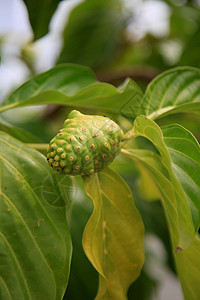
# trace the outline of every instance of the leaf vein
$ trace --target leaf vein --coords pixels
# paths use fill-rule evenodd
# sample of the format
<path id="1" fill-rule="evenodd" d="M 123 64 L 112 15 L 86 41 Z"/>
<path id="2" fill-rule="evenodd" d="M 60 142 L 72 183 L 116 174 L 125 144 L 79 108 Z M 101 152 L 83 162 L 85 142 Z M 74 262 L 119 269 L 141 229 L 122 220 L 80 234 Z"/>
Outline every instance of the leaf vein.
<path id="1" fill-rule="evenodd" d="M 18 267 L 24 281 L 29 297 L 31 300 L 31 296 L 27 281 L 25 276 L 24 275 L 23 270 L 18 259 L 15 254 L 9 242 L 5 236 L 1 231 L 0 234 L 10 250 L 11 253 Z"/>
<path id="2" fill-rule="evenodd" d="M 48 219 L 51 223 L 54 228 L 58 234 L 58 235 L 63 242 L 64 242 L 64 240 L 60 234 L 53 221 L 47 212 L 42 204 L 42 203 L 37 195 L 31 187 L 28 182 L 22 174 L 16 169 L 14 165 L 9 162 L 3 155 L 0 155 L 0 159 L 1 158 L 9 165 L 10 165 L 11 168 L 15 170 L 15 171 L 22 179 L 24 181 L 28 188 L 34 196 L 36 200 L 37 200 L 44 212 Z"/>
<path id="3" fill-rule="evenodd" d="M 8 196 L 3 193 L 1 194 L 5 197 L 9 204 L 10 205 L 12 206 L 22 221 L 22 222 L 27 230 L 32 239 L 40 254 L 42 258 L 47 266 L 49 270 L 52 274 L 54 281 L 56 287 L 56 285 L 54 275 L 52 270 L 47 262 L 45 257 L 40 248 L 31 231 L 29 227 L 23 218 L 21 214 L 16 207 L 9 198 Z"/>

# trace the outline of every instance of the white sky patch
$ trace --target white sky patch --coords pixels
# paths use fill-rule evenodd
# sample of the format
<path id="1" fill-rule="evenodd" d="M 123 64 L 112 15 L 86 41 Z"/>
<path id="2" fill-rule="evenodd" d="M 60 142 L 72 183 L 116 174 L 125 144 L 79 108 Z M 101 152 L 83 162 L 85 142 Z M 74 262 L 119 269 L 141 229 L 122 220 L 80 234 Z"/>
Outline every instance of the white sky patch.
<path id="1" fill-rule="evenodd" d="M 62 47 L 62 33 L 68 17 L 72 9 L 77 5 L 83 1 L 79 0 L 67 0 L 60 3 L 54 15 L 53 16 L 49 26 L 50 30 L 48 34 L 34 43 L 30 43 L 33 37 L 33 32 L 30 24 L 26 7 L 22 0 L 0 0 L 0 28 L 1 50 L 0 79 L 0 102 L 2 102 L 6 96 L 10 93 L 10 91 L 18 86 L 28 79 L 30 75 L 30 71 L 28 68 L 19 58 L 22 48 L 25 47 L 28 54 L 33 55 L 36 73 L 42 72 L 54 66 L 58 56 Z"/>
<path id="2" fill-rule="evenodd" d="M 32 29 L 30 25 L 27 10 L 25 4 L 20 0 L 0 0 L 0 28 L 1 50 L 0 78 L 0 102 L 9 94 L 11 90 L 21 84 L 30 74 L 28 69 L 25 64 L 20 61 L 19 57 L 22 47 L 28 42 L 32 39 L 33 35 Z"/>
<path id="3" fill-rule="evenodd" d="M 68 1 L 63 1 L 59 4 L 57 9 L 51 20 L 49 27 L 49 33 L 41 39 L 35 42 L 32 46 L 34 50 L 36 58 L 35 61 L 35 66 L 36 72 L 42 72 L 54 66 L 59 55 L 62 47 L 62 34 L 70 13 L 71 13 L 72 9 L 80 3 L 84 1 L 81 0 L 66 0 Z"/>
<path id="4" fill-rule="evenodd" d="M 176 39 L 167 39 L 166 41 L 162 41 L 160 44 L 160 51 L 164 58 L 167 63 L 172 66 L 178 62 L 182 53 L 183 47 L 183 45 L 181 41 Z"/>
<path id="5" fill-rule="evenodd" d="M 26 43 L 26 42 L 30 41 L 33 35 L 31 26 L 29 22 L 28 13 L 25 5 L 23 1 L 19 0 L 0 0 L 0 35 L 1 39 L 3 36 L 3 42 L 17 45 L 21 45 Z"/>
<path id="6" fill-rule="evenodd" d="M 158 38 L 162 37 L 166 37 L 169 33 L 169 28 L 170 8 L 166 3 L 158 1 L 152 0 L 143 2 L 142 0 L 133 0 L 135 1 L 128 0 L 124 0 L 125 5 L 127 8 L 127 10 L 133 15 L 127 28 L 128 37 L 133 41 L 137 41 L 141 39 L 148 33 L 149 33 Z"/>
<path id="7" fill-rule="evenodd" d="M 9 59 L 2 61 L 0 68 L 0 104 L 10 92 L 12 89 L 16 88 L 23 83 L 30 74 L 30 73 L 27 67 L 18 59 L 14 57 L 10 57 Z"/>
<path id="8" fill-rule="evenodd" d="M 156 235 L 150 234 L 146 234 L 145 239 L 145 247 L 147 250 L 146 262 L 145 266 L 145 270 L 151 278 L 155 279 L 158 283 L 156 290 L 150 298 L 152 300 L 162 299 L 163 300 L 184 300 L 184 299 L 179 280 L 169 268 L 166 263 L 167 257 L 167 253 L 162 242 Z"/>

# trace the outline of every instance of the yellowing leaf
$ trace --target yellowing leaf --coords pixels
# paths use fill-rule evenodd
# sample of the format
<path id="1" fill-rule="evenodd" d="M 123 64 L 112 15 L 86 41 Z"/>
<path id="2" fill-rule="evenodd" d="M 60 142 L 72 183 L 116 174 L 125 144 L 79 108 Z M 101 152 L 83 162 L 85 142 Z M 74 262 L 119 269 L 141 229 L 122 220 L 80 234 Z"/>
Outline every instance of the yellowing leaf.
<path id="1" fill-rule="evenodd" d="M 140 178 L 138 182 L 138 187 L 141 194 L 147 200 L 152 201 L 157 200 L 161 197 L 160 196 L 158 192 L 157 188 L 154 182 L 148 172 L 141 166 L 139 166 L 140 176 Z"/>
<path id="2" fill-rule="evenodd" d="M 142 221 L 133 201 L 130 189 L 120 176 L 110 169 L 104 171 L 84 178 L 85 189 L 87 193 L 93 201 L 94 207 L 94 211 L 85 228 L 83 239 L 83 246 L 86 254 L 93 265 L 99 273 L 99 289 L 96 299 L 100 300 L 118 300 L 127 299 L 126 294 L 131 283 L 139 276 L 144 260 L 144 250 L 143 239 L 144 229 Z"/>

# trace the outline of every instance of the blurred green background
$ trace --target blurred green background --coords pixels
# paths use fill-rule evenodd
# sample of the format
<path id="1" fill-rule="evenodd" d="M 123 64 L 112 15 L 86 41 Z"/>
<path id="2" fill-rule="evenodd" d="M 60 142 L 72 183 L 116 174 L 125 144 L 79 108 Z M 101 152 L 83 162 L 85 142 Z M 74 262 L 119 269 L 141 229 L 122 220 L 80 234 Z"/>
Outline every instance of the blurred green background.
<path id="1" fill-rule="evenodd" d="M 94 71 L 98 80 L 118 86 L 125 78 L 130 77 L 135 80 L 144 91 L 149 82 L 160 73 L 170 68 L 185 65 L 195 67 L 200 67 L 200 1 L 173 0 L 163 1 L 151 0 L 147 1 L 137 0 L 87 0 L 83 1 L 57 0 L 12 0 L 6 1 L 0 0 L 0 101 L 4 100 L 11 91 L 35 74 L 45 71 L 57 64 L 64 63 L 73 63 L 88 66 Z M 162 208 L 153 188 L 149 196 L 142 192 L 149 179 L 142 178 L 136 165 L 131 167 L 128 160 L 119 156 L 111 166 L 121 174 L 131 187 L 136 204 L 142 216 L 146 231 L 145 243 L 146 247 L 146 261 L 141 276 L 129 289 L 129 299 L 145 300 L 162 299 L 181 300 L 183 298 L 173 262 L 167 227 Z M 74 248 L 69 285 L 64 299 L 74 300 L 81 299 L 89 300 L 94 298 L 97 289 L 98 277 L 96 272 L 90 264 L 83 252 L 81 244 L 81 238 L 84 227 L 92 210 L 92 205 L 82 192 L 81 183 L 77 178 L 77 183 L 80 187 L 78 197 L 73 203 L 69 222 Z M 62 124 L 70 109 L 57 106 L 30 107 L 32 108 L 17 109 L 3 113 L 0 120 L 0 129 L 16 135 L 15 128 L 19 128 L 17 137 L 25 142 L 48 142 Z M 183 114 L 164 118 L 158 121 L 161 126 L 171 122 L 178 123 L 191 130 L 199 140 L 199 131 L 200 117 Z M 132 120 L 123 119 L 121 116 L 115 117 L 125 131 L 131 128 Z M 138 139 L 135 146 L 145 145 L 151 147 L 145 140 Z"/>

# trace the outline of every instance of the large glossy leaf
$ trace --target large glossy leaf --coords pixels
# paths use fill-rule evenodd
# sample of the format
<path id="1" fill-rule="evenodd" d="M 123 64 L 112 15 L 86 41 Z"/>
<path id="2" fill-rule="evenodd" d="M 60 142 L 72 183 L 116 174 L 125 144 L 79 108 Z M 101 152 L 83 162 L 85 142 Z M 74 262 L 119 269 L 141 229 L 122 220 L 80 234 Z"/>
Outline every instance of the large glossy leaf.
<path id="1" fill-rule="evenodd" d="M 193 135 L 182 127 L 177 125 L 173 125 L 163 128 L 163 135 L 160 128 L 152 121 L 144 117 L 138 117 L 135 122 L 134 131 L 136 135 L 141 135 L 151 140 L 160 152 L 166 173 L 158 166 L 159 161 L 155 154 L 144 150 L 123 150 L 123 152 L 142 164 L 151 176 L 159 190 L 169 227 L 172 243 L 172 247 L 177 267 L 178 272 L 182 285 L 184 293 L 186 299 L 198 300 L 200 293 L 200 288 L 197 282 L 197 278 L 199 278 L 200 262 L 199 258 L 200 244 L 199 234 L 194 231 L 198 228 L 199 220 L 199 214 L 196 215 L 195 226 L 193 225 L 189 203 L 194 205 L 194 209 L 199 209 L 199 194 L 200 180 L 199 173 L 195 174 L 194 166 L 199 170 L 200 155 L 199 146 Z M 190 188 L 187 187 L 191 184 Z"/>
<path id="2" fill-rule="evenodd" d="M 27 0 L 23 0 L 26 4 L 29 16 L 30 22 L 34 32 L 34 39 L 36 40 L 40 38 L 45 35 L 48 31 L 49 23 L 53 14 L 55 11 L 60 0 L 43 0 L 37 1 Z"/>
<path id="3" fill-rule="evenodd" d="M 50 299 L 54 300 L 61 299 L 65 291 L 68 279 L 72 248 L 65 213 L 65 205 L 70 201 L 71 187 L 71 181 L 69 176 L 64 177 L 55 175 L 48 166 L 44 157 L 38 152 L 25 146 L 24 144 L 16 140 L 5 133 L 1 132 L 0 137 L 1 146 L 0 153 L 0 198 L 1 202 L 0 215 L 0 271 L 1 277 L 0 284 L 1 300 L 14 299 Z"/>
<path id="4" fill-rule="evenodd" d="M 46 72 L 37 75 L 25 83 L 15 91 L 3 102 L 2 107 L 0 111 L 6 110 L 10 108 L 21 107 L 31 105 L 44 104 L 48 103 L 59 104 L 59 100 L 65 101 L 64 94 L 70 96 L 75 94 L 82 88 L 96 81 L 94 74 L 86 67 L 78 66 L 71 64 L 61 65 L 57 66 Z"/>
<path id="5" fill-rule="evenodd" d="M 91 1 L 85 1 L 74 8 L 70 15 L 63 35 L 64 39 L 64 43 L 59 62 L 63 63 L 70 62 L 89 66 L 93 68 L 96 68 L 108 62 L 116 52 L 123 41 L 123 37 L 122 33 L 125 26 L 125 20 L 124 18 L 120 0 L 95 0 Z"/>
<path id="6" fill-rule="evenodd" d="M 153 119 L 166 115 L 179 112 L 187 112 L 200 114 L 200 70 L 195 68 L 187 67 L 179 67 L 165 72 L 152 81 L 147 88 L 141 108 L 140 113 L 145 115 Z"/>
<path id="7" fill-rule="evenodd" d="M 83 246 L 86 254 L 93 265 L 99 273 L 99 289 L 96 299 L 117 299 L 115 300 L 127 299 L 126 295 L 129 285 L 139 276 L 144 260 L 143 229 L 143 224 L 140 216 L 135 206 L 132 198 L 131 191 L 119 175 L 107 168 L 104 172 L 87 177 L 84 177 L 85 190 L 92 200 L 94 205 L 94 211 L 85 228 L 83 239 Z"/>
<path id="8" fill-rule="evenodd" d="M 172 249 L 179 277 L 181 282 L 184 295 L 186 300 L 198 300 L 200 292 L 200 287 L 198 281 L 200 274 L 200 261 L 199 257 L 200 247 L 200 241 L 198 233 L 194 238 L 191 244 L 185 249 L 177 248 L 178 234 L 178 220 L 177 222 L 178 215 L 177 208 L 172 204 L 174 200 L 174 189 L 173 185 L 170 181 L 167 176 L 162 173 L 160 169 L 156 167 L 160 160 L 158 160 L 154 153 L 146 150 L 123 150 L 124 153 L 129 156 L 135 161 L 143 166 L 151 176 L 155 183 L 159 191 L 163 206 L 165 210 L 166 217 L 170 231 L 171 238 L 172 244 Z"/>
<path id="9" fill-rule="evenodd" d="M 169 225 L 170 232 L 174 249 L 174 251 L 179 244 L 179 231 L 178 218 L 178 214 L 176 206 L 176 199 L 172 184 L 169 179 L 169 176 L 159 157 L 154 153 L 148 150 L 140 150 L 136 149 L 132 150 L 131 149 L 127 150 L 123 150 L 123 153 L 129 156 L 137 162 L 142 163 L 142 165 L 150 175 L 152 179 L 155 183 L 161 199 L 164 199 L 163 204 L 165 212 Z"/>
<path id="10" fill-rule="evenodd" d="M 0 107 L 0 112 L 17 107 L 45 104 L 57 104 L 70 106 L 74 108 L 88 108 L 99 109 L 102 111 L 107 111 L 118 114 L 120 113 L 126 116 L 135 117 L 138 112 L 142 98 L 142 91 L 135 82 L 130 79 L 126 81 L 118 88 L 106 83 L 94 83 L 96 80 L 92 72 L 88 68 L 69 64 L 58 66 L 46 72 L 36 76 L 24 84 L 11 94 L 9 98 L 3 102 L 2 107 Z"/>
<path id="11" fill-rule="evenodd" d="M 200 148 L 198 143 L 194 136 L 188 131 L 183 127 L 179 125 L 171 125 L 162 128 L 163 135 L 165 143 L 168 149 L 172 162 L 173 171 L 176 176 L 179 180 L 185 192 L 190 203 L 191 208 L 194 216 L 194 220 L 196 224 L 196 230 L 198 230 L 200 221 Z"/>
<path id="12" fill-rule="evenodd" d="M 174 188 L 173 192 L 174 196 L 171 199 L 171 204 L 173 205 L 174 209 L 177 208 L 178 218 L 179 245 L 176 245 L 182 248 L 186 247 L 190 244 L 194 237 L 194 228 L 190 211 L 189 203 L 186 195 L 181 185 L 179 180 L 174 173 L 173 170 L 172 162 L 170 154 L 164 141 L 162 132 L 160 128 L 156 123 L 149 119 L 143 116 L 140 116 L 135 120 L 134 125 L 134 132 L 136 135 L 140 135 L 145 137 L 149 139 L 159 151 L 163 161 L 164 165 L 168 172 L 170 180 Z"/>

